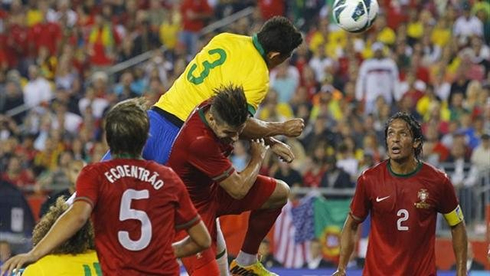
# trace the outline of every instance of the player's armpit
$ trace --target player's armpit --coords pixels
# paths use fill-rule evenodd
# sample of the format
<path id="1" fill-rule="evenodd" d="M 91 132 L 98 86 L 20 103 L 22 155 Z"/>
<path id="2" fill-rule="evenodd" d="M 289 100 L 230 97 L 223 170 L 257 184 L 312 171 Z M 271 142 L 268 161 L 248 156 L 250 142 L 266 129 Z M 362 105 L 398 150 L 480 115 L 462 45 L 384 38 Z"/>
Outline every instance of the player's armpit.
<path id="1" fill-rule="evenodd" d="M 458 205 L 454 210 L 448 213 L 444 214 L 443 215 L 449 225 L 450 226 L 454 226 L 464 221 L 464 218 L 463 213 L 460 206 Z"/>

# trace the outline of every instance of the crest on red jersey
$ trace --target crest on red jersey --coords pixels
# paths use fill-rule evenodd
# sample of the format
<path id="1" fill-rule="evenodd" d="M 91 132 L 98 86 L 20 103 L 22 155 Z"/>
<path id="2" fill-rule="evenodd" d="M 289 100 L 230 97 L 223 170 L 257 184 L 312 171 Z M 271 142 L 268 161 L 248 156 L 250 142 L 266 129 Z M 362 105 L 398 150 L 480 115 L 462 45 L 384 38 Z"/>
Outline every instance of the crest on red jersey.
<path id="1" fill-rule="evenodd" d="M 420 201 L 414 204 L 416 207 L 417 208 L 427 209 L 431 206 L 425 201 L 429 198 L 429 194 L 426 189 L 421 189 L 418 193 L 418 197 Z"/>

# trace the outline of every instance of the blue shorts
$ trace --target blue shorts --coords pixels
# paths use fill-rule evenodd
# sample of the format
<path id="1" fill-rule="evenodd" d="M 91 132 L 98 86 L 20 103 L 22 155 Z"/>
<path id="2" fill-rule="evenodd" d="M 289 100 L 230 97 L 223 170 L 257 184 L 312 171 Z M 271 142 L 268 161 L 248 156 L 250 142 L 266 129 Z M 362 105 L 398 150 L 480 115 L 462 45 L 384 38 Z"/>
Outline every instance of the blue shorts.
<path id="1" fill-rule="evenodd" d="M 149 137 L 146 144 L 144 148 L 142 157 L 147 160 L 152 160 L 160 164 L 166 164 L 169 158 L 173 144 L 179 132 L 180 128 L 171 122 L 163 116 L 155 111 L 150 109 L 148 113 L 150 125 Z M 110 150 L 104 156 L 101 161 L 111 160 Z"/>

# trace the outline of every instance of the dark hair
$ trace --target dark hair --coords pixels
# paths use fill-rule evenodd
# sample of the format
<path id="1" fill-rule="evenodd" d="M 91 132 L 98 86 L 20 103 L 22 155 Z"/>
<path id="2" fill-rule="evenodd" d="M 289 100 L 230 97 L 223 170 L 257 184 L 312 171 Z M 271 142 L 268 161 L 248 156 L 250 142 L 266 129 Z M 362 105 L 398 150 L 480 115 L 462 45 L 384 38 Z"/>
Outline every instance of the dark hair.
<path id="1" fill-rule="evenodd" d="M 85 253 L 86 251 L 94 249 L 94 234 L 92 225 L 90 221 L 87 221 L 74 235 L 62 244 L 55 248 L 50 254 L 78 254 Z M 54 205 L 50 207 L 49 211 L 44 215 L 34 229 L 32 240 L 34 245 L 38 244 L 46 235 L 60 216 L 70 207 L 65 201 L 64 197 L 60 196 Z"/>
<path id="2" fill-rule="evenodd" d="M 388 129 L 391 124 L 394 120 L 401 119 L 405 121 L 409 126 L 411 133 L 415 142 L 417 139 L 420 143 L 419 145 L 415 150 L 415 157 L 418 159 L 422 151 L 423 143 L 424 140 L 420 123 L 410 114 L 405 112 L 398 112 L 392 116 L 387 122 L 385 126 L 385 145 L 387 142 L 387 135 Z"/>
<path id="3" fill-rule="evenodd" d="M 106 116 L 105 125 L 106 135 L 106 139 L 112 153 L 113 154 L 127 154 L 137 156 L 141 155 L 142 150 L 145 144 L 149 134 L 149 119 L 146 112 L 147 110 L 146 100 L 143 98 L 133 98 L 119 103 L 110 109 Z"/>
<path id="4" fill-rule="evenodd" d="M 265 22 L 261 29 L 257 34 L 258 41 L 262 46 L 266 54 L 270 52 L 279 52 L 283 56 L 289 56 L 294 49 L 295 49 L 302 43 L 303 39 L 301 34 L 296 28 L 287 18 L 280 16 L 275 16 Z"/>
<path id="5" fill-rule="evenodd" d="M 216 119 L 220 123 L 224 123 L 232 127 L 238 127 L 244 124 L 249 116 L 248 110 L 248 106 L 243 88 L 242 86 L 227 85 L 229 86 L 222 86 L 214 90 L 215 94 L 211 100 L 211 112 Z"/>

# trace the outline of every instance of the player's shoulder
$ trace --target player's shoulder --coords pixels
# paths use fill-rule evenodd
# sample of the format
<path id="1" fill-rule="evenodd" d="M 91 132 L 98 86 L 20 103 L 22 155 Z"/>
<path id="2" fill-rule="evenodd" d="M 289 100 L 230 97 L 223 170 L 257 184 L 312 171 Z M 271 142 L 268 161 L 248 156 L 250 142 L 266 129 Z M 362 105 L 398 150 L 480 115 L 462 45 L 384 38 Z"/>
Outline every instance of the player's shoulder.
<path id="1" fill-rule="evenodd" d="M 422 161 L 421 160 L 422 167 L 420 171 L 420 173 L 424 175 L 426 177 L 433 179 L 448 179 L 448 177 L 446 173 L 440 169 L 426 162 Z"/>
<path id="2" fill-rule="evenodd" d="M 385 160 L 367 169 L 363 172 L 361 174 L 359 177 L 360 178 L 368 178 L 374 176 L 379 176 L 379 175 L 387 170 L 387 166 L 388 160 Z"/>

